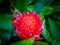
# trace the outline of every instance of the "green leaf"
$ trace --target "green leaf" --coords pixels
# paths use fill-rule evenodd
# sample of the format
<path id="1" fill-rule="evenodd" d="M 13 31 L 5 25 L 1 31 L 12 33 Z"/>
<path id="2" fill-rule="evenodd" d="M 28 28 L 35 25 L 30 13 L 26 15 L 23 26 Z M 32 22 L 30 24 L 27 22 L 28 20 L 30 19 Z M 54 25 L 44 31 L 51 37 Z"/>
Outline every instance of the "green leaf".
<path id="1" fill-rule="evenodd" d="M 53 45 L 59 45 L 59 42 L 55 41 L 57 40 L 52 36 L 50 31 L 48 29 L 47 31 L 46 24 L 45 25 L 46 21 L 44 19 L 43 21 L 43 27 L 42 25 L 43 30 L 42 33 L 41 33 L 44 38 L 45 40 L 46 38 L 46 41 L 51 43 Z"/>
<path id="2" fill-rule="evenodd" d="M 60 42 L 56 41 L 56 39 L 52 38 L 50 39 L 49 39 L 51 44 L 54 45 L 59 45 Z"/>
<path id="3" fill-rule="evenodd" d="M 35 41 L 33 45 L 50 45 L 48 43 L 39 41 Z"/>
<path id="4" fill-rule="evenodd" d="M 17 0 L 16 3 L 16 7 L 20 12 L 27 11 L 28 0 Z"/>
<path id="5" fill-rule="evenodd" d="M 12 30 L 12 20 L 10 14 L 0 14 L 0 27 L 1 29 Z"/>
<path id="6" fill-rule="evenodd" d="M 51 37 L 49 37 L 50 35 L 47 29 L 46 28 L 45 21 L 44 19 L 43 24 L 42 28 L 43 28 L 42 34 L 45 39 L 47 40 Z"/>
<path id="7" fill-rule="evenodd" d="M 48 6 L 45 6 L 40 13 L 41 16 L 47 15 L 52 13 L 52 7 Z"/>
<path id="8" fill-rule="evenodd" d="M 60 25 L 60 23 L 57 23 L 59 22 L 58 21 L 50 19 L 51 18 L 48 18 L 50 27 L 50 30 L 54 38 L 58 41 L 60 41 L 60 27 L 59 28 L 57 24 L 59 24 Z"/>
<path id="9" fill-rule="evenodd" d="M 31 39 L 19 41 L 19 42 L 12 43 L 11 45 L 31 45 L 35 42 L 34 41 L 32 37 Z"/>
<path id="10" fill-rule="evenodd" d="M 57 6 L 50 6 L 52 7 L 48 6 L 45 6 L 40 13 L 41 16 L 43 16 L 51 14 L 56 12 L 60 12 L 60 5 L 55 5 Z"/>

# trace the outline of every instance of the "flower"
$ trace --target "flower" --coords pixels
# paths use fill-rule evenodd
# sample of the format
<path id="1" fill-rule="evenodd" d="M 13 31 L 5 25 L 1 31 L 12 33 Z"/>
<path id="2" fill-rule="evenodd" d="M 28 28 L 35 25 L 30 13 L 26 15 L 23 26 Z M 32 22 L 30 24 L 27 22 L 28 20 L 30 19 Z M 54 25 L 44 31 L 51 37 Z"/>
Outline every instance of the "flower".
<path id="1" fill-rule="evenodd" d="M 36 37 L 35 35 L 40 35 L 40 34 L 42 31 L 42 23 L 41 16 L 40 16 L 37 14 L 33 12 L 28 13 L 24 12 L 23 11 L 22 15 L 16 16 L 12 21 L 12 25 L 16 27 L 16 32 L 20 38 L 21 37 L 23 39 L 28 39 L 32 37 Z M 39 37 L 38 39 L 40 39 Z M 38 38 L 36 38 L 36 39 L 37 39 Z"/>

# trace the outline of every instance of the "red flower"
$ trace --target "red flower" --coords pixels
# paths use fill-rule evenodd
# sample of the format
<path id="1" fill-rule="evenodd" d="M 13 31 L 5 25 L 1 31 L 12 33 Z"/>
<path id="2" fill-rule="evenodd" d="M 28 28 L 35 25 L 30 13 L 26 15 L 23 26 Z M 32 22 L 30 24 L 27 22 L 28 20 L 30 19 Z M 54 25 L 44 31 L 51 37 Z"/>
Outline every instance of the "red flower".
<path id="1" fill-rule="evenodd" d="M 28 13 L 24 12 L 23 12 L 21 16 L 17 16 L 14 20 L 13 18 L 12 25 L 16 27 L 16 32 L 21 38 L 26 39 L 33 37 L 36 37 L 35 35 L 40 35 L 40 34 L 42 31 L 42 22 L 41 17 L 37 14 L 36 14 L 33 12 Z M 38 36 L 39 40 L 40 38 Z M 37 38 L 36 38 L 36 39 L 37 39 Z"/>

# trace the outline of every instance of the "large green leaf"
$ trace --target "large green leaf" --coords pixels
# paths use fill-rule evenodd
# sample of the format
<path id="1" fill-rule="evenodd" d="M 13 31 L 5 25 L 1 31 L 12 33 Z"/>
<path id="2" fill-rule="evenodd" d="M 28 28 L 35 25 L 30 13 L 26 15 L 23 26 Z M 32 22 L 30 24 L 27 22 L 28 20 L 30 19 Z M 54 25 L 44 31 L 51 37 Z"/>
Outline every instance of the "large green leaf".
<path id="1" fill-rule="evenodd" d="M 58 21 L 50 19 L 51 18 L 48 18 L 50 27 L 50 30 L 54 38 L 58 41 L 60 41 L 60 27 L 59 26 L 60 24 L 60 23 L 58 23 L 59 22 Z M 58 26 L 57 24 L 59 24 Z"/>
<path id="2" fill-rule="evenodd" d="M 46 38 L 46 41 L 51 43 L 53 45 L 59 45 L 59 42 L 57 41 L 56 40 L 52 35 L 50 31 L 46 29 L 50 27 L 46 27 L 46 23 L 45 25 L 46 21 L 44 20 L 43 19 L 43 24 L 42 28 L 43 28 L 42 34 L 44 38 L 45 40 Z M 59 26 L 60 26 L 58 22 L 57 22 Z"/>
<path id="3" fill-rule="evenodd" d="M 32 37 L 31 39 L 19 41 L 19 42 L 12 43 L 11 45 L 31 45 L 35 42 L 34 41 Z"/>

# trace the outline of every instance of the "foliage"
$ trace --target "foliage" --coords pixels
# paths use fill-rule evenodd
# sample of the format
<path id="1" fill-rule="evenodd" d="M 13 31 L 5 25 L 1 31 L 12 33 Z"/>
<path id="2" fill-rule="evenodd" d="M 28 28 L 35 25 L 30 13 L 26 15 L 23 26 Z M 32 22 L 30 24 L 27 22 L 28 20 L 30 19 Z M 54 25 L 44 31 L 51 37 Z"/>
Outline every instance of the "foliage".
<path id="1" fill-rule="evenodd" d="M 54 1 L 56 0 L 0 0 L 0 45 L 20 45 L 18 44 L 23 45 L 50 45 L 48 44 L 55 45 L 60 45 L 60 0 Z M 12 25 L 12 15 L 15 8 L 20 12 L 24 12 L 24 11 L 28 12 L 33 11 L 41 16 L 42 16 L 43 24 L 42 29 L 43 27 L 43 32 L 41 34 L 44 39 L 45 40 L 35 42 L 35 41 L 32 40 L 34 39 L 30 39 L 26 41 L 27 40 L 23 40 L 18 37 L 15 31 L 15 29 Z"/>

